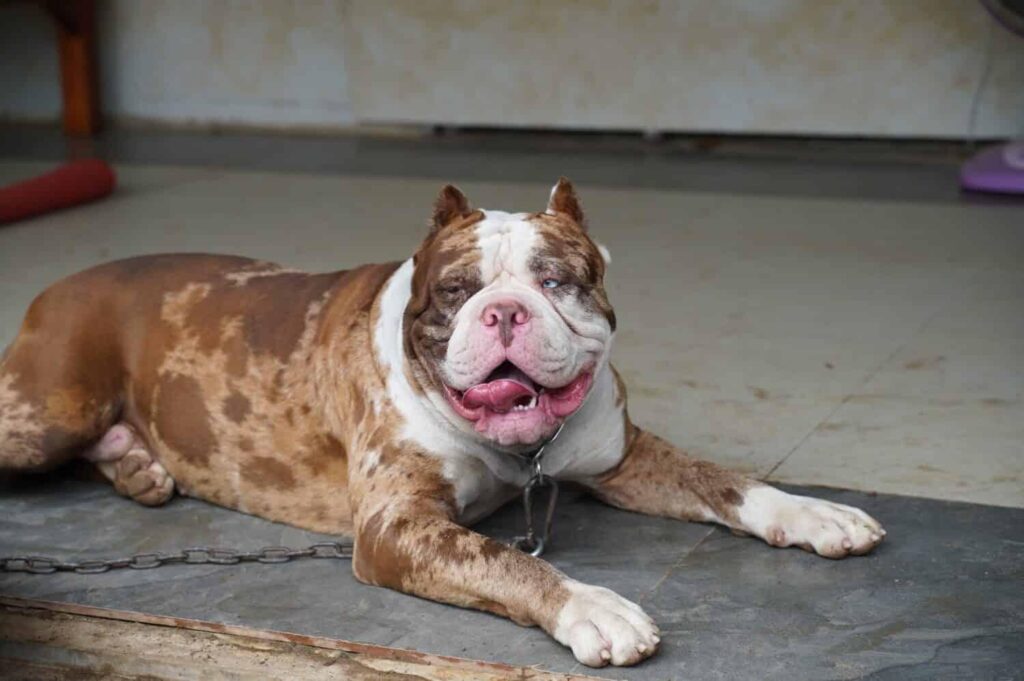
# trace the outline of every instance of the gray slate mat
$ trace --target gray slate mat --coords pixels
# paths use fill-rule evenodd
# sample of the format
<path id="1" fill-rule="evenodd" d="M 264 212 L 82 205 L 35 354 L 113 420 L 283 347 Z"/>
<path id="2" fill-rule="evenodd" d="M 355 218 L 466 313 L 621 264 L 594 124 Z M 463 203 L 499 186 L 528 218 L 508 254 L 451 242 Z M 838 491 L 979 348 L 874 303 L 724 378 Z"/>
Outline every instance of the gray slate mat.
<path id="1" fill-rule="evenodd" d="M 285 565 L 170 566 L 148 571 L 127 570 L 97 575 L 0 575 L 0 593 L 319 635 L 443 654 L 629 679 L 1024 679 L 1024 510 L 818 489 L 801 491 L 862 507 L 886 524 L 889 539 L 871 556 L 831 562 L 796 550 L 778 550 L 709 526 L 664 520 L 616 511 L 577 494 L 566 494 L 558 512 L 556 542 L 547 559 L 573 577 L 609 587 L 644 605 L 664 629 L 661 653 L 638 668 L 587 670 L 538 629 L 524 629 L 497 617 L 442 605 L 356 583 L 346 562 L 305 560 Z M 268 544 L 301 547 L 325 537 L 179 497 L 162 509 L 148 509 L 118 497 L 107 485 L 69 480 L 10 483 L 0 489 L 0 554 L 31 553 L 80 558 L 112 557 L 147 551 L 173 551 L 199 543 L 252 550 Z M 478 528 L 496 537 L 511 537 L 520 526 L 519 507 L 513 503 Z"/>

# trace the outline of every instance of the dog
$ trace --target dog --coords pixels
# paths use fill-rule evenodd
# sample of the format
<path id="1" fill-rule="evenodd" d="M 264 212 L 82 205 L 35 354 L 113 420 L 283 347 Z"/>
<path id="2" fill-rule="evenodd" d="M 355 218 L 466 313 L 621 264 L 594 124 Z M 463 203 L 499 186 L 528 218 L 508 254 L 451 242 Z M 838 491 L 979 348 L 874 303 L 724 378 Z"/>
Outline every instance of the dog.
<path id="1" fill-rule="evenodd" d="M 56 282 L 33 301 L 0 366 L 0 469 L 38 471 L 78 458 L 93 462 L 119 493 L 147 505 L 161 505 L 176 492 L 305 529 L 354 537 L 353 573 L 360 581 L 540 626 L 587 666 L 633 665 L 656 652 L 659 628 L 639 606 L 602 587 L 578 582 L 542 560 L 466 528 L 519 494 L 530 476 L 529 454 L 546 444 L 544 473 L 580 484 L 609 505 L 642 513 L 724 525 L 778 547 L 797 546 L 829 558 L 865 554 L 886 534 L 876 519 L 853 507 L 787 493 L 689 455 L 629 420 L 625 385 L 608 360 L 617 320 L 603 283 L 610 256 L 591 236 L 573 184 L 561 178 L 541 213 L 513 213 L 473 209 L 458 188 L 445 185 L 436 200 L 429 232 L 411 259 L 325 274 L 308 274 L 241 257 L 190 254 L 145 256 L 102 265 Z"/>

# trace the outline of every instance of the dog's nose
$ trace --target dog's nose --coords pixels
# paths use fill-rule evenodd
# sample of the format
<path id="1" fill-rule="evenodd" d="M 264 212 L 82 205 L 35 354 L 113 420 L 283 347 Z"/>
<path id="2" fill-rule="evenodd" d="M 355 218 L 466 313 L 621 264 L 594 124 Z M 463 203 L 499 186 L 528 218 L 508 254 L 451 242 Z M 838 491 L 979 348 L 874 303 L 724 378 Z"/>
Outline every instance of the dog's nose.
<path id="1" fill-rule="evenodd" d="M 482 324 L 486 327 L 493 328 L 499 333 L 503 346 L 508 347 L 512 343 L 515 327 L 524 325 L 529 321 L 530 315 L 525 306 L 516 301 L 508 300 L 492 303 L 484 308 L 481 318 Z"/>

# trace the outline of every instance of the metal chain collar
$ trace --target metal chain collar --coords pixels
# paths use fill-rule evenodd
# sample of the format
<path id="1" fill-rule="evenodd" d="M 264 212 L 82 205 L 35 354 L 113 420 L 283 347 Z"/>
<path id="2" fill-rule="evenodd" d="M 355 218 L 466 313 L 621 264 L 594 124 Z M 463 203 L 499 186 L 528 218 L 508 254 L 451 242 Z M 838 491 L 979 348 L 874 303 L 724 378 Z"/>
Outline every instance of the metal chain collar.
<path id="1" fill-rule="evenodd" d="M 197 565 L 202 564 L 231 565 L 248 562 L 269 563 L 284 563 L 300 558 L 333 559 L 352 559 L 353 544 L 336 542 L 319 542 L 305 549 L 292 549 L 280 546 L 267 546 L 251 553 L 215 547 L 190 547 L 176 553 L 142 553 L 119 559 L 105 560 L 66 561 L 44 556 L 22 556 L 0 557 L 0 572 L 13 573 L 51 574 L 58 572 L 71 572 L 79 574 L 96 574 L 118 569 L 150 569 L 171 564 Z M 531 475 L 523 491 L 523 499 L 526 524 L 526 533 L 511 540 L 508 545 L 536 557 L 543 553 L 551 535 L 554 513 L 558 496 L 557 482 L 542 471 L 543 455 L 546 448 L 561 434 L 564 422 L 551 438 L 528 457 L 531 463 Z M 548 493 L 544 522 L 537 531 L 534 521 L 534 506 L 536 494 L 546 489 Z"/>
<path id="2" fill-rule="evenodd" d="M 543 455 L 547 447 L 556 440 L 565 425 L 564 420 L 552 437 L 530 456 L 532 466 L 531 475 L 523 491 L 523 499 L 526 524 L 526 535 L 516 537 L 509 542 L 511 546 L 536 557 L 542 555 L 550 538 L 553 524 L 554 513 L 558 497 L 558 486 L 556 480 L 543 472 Z M 536 493 L 547 488 L 548 496 L 543 524 L 538 532 L 534 525 L 534 502 Z"/>

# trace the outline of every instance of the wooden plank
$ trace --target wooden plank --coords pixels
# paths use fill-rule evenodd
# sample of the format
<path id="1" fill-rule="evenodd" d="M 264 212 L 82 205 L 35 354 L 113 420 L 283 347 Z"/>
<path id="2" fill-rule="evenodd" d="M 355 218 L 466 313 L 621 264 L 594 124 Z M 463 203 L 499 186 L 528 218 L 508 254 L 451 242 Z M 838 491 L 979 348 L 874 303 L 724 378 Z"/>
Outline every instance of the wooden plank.
<path id="1" fill-rule="evenodd" d="M 0 596 L 0 665 L 5 669 L 4 678 L 44 679 L 139 678 L 174 681 L 189 679 L 218 680 L 287 678 L 302 681 L 315 679 L 473 681 L 583 681 L 594 677 L 553 673 L 539 670 L 306 635 L 78 605 Z"/>

